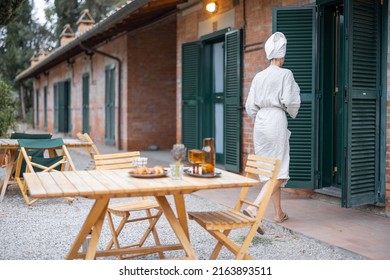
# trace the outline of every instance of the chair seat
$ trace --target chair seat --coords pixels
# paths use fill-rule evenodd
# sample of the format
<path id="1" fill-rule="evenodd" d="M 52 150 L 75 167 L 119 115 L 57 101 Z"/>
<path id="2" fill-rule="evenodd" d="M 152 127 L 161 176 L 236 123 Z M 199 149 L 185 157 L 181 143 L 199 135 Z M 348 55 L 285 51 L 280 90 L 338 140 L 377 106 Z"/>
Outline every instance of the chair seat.
<path id="1" fill-rule="evenodd" d="M 256 219 L 247 216 L 238 211 L 231 209 L 228 210 L 222 211 L 198 212 L 188 212 L 189 219 L 193 219 L 205 228 L 209 230 L 220 230 L 236 228 L 245 227 L 252 224 Z"/>
<path id="2" fill-rule="evenodd" d="M 117 216 L 125 217 L 128 213 L 130 211 L 140 211 L 150 209 L 152 208 L 159 209 L 160 207 L 157 201 L 148 199 L 144 199 L 144 200 L 126 202 L 126 203 L 115 204 L 113 205 L 109 205 L 108 210 L 111 213 Z"/>

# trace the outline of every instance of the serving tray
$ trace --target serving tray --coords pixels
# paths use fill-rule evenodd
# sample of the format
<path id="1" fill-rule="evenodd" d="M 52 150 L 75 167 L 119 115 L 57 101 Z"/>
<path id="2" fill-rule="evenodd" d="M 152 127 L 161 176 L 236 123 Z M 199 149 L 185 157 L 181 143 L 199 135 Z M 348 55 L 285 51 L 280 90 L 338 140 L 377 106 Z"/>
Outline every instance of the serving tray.
<path id="1" fill-rule="evenodd" d="M 191 169 L 186 169 L 185 168 L 184 173 L 187 175 L 195 177 L 206 178 L 213 178 L 221 176 L 221 172 L 215 172 L 212 174 L 199 174 L 193 173 L 193 170 Z"/>
<path id="2" fill-rule="evenodd" d="M 137 178 L 144 178 L 148 179 L 153 178 L 157 178 L 166 177 L 168 174 L 167 170 L 166 172 L 165 170 L 163 174 L 135 174 L 129 173 L 130 176 Z"/>

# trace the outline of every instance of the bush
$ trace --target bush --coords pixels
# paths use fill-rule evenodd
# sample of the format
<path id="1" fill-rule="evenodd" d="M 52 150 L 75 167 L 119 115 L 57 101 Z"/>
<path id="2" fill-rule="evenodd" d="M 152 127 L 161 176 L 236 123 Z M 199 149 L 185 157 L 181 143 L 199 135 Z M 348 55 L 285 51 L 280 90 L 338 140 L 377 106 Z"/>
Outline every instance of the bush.
<path id="1" fill-rule="evenodd" d="M 9 129 L 15 129 L 16 125 L 15 110 L 15 104 L 12 97 L 12 87 L 4 81 L 0 80 L 0 137 L 4 137 L 5 135 Z"/>

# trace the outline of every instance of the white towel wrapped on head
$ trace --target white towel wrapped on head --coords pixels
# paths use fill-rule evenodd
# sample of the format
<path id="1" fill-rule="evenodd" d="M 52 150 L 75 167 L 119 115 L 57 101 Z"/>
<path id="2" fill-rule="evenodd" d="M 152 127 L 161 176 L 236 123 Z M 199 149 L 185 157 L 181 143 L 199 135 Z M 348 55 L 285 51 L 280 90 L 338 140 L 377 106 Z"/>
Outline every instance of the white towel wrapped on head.
<path id="1" fill-rule="evenodd" d="M 265 44 L 265 50 L 268 61 L 269 60 L 276 58 L 281 58 L 285 57 L 286 51 L 287 40 L 284 34 L 280 32 L 275 32 L 275 33 L 271 35 L 268 39 Z"/>

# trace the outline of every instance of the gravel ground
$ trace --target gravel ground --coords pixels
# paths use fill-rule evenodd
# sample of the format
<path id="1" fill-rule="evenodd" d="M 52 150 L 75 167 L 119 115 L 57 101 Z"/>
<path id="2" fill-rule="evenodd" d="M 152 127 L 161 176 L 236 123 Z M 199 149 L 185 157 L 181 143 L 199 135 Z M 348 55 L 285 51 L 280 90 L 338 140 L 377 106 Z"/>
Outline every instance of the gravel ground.
<path id="1" fill-rule="evenodd" d="M 0 205 L 0 234 L 1 238 L 0 251 L 0 260 L 59 260 L 64 259 L 94 201 L 82 198 L 76 198 L 73 204 L 69 206 L 65 199 L 54 199 L 40 200 L 30 209 L 26 206 L 17 185 L 8 187 L 4 201 Z M 265 260 L 340 260 L 361 259 L 361 257 L 343 250 L 289 231 L 282 227 L 271 223 L 265 223 L 266 235 L 256 235 L 248 251 L 254 259 Z M 200 259 L 208 259 L 216 241 L 194 221 L 189 221 L 189 228 L 191 240 L 195 251 Z M 185 196 L 188 211 L 217 210 L 227 208 L 222 205 L 217 205 L 194 194 Z M 177 239 L 163 216 L 157 225 L 162 244 L 176 243 Z M 122 242 L 127 243 L 140 234 L 144 225 L 126 227 Z M 72 153 L 72 157 L 78 169 L 82 169 L 88 165 L 89 160 L 84 153 Z M 111 237 L 107 223 L 105 221 L 97 250 L 103 249 Z M 230 237 L 237 242 L 242 242 L 247 230 L 237 230 L 231 232 Z M 166 252 L 166 258 L 183 257 L 182 251 Z M 233 255 L 228 251 L 223 249 L 218 259 L 232 259 Z M 158 259 L 157 253 L 139 258 L 149 260 Z M 113 199 L 110 203 L 123 202 L 123 199 Z M 148 244 L 153 244 L 153 240 L 148 240 Z"/>

